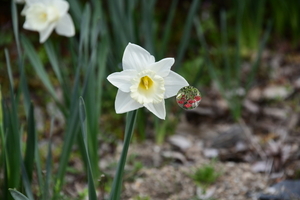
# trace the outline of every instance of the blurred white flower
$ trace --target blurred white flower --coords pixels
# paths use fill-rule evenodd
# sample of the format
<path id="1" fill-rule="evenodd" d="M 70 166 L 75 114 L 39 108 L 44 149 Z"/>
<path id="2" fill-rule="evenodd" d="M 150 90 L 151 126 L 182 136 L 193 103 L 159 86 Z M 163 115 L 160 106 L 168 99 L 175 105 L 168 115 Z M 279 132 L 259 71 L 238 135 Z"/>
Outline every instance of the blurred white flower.
<path id="1" fill-rule="evenodd" d="M 154 57 L 151 54 L 141 47 L 137 45 L 129 43 L 125 49 L 122 61 L 123 71 L 114 73 L 108 76 L 107 78 L 112 84 L 118 88 L 115 104 L 116 113 L 123 113 L 137 109 L 144 106 L 145 107 L 154 114 L 161 119 L 165 119 L 166 113 L 164 99 L 175 96 L 180 89 L 185 86 L 188 86 L 188 82 L 181 76 L 175 72 L 171 71 L 171 67 L 174 63 L 174 58 L 166 58 L 156 62 Z"/>
<path id="2" fill-rule="evenodd" d="M 26 0 L 26 5 L 21 14 L 26 16 L 26 20 L 23 26 L 26 29 L 34 31 L 38 31 L 40 36 L 40 43 L 44 43 L 55 28 L 57 34 L 65 36 L 70 37 L 75 35 L 75 30 L 73 22 L 71 16 L 67 12 L 69 8 L 68 2 L 64 0 Z"/>

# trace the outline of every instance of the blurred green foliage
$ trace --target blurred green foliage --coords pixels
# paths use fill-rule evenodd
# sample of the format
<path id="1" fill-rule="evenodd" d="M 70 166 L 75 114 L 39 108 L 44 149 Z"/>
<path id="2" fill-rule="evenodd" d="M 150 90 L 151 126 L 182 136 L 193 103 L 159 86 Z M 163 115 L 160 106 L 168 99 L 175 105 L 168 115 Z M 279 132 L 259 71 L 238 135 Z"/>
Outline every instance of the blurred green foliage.
<path id="1" fill-rule="evenodd" d="M 210 184 L 214 183 L 221 174 L 214 168 L 213 164 L 206 164 L 208 165 L 204 165 L 196 169 L 194 173 L 189 176 L 195 181 L 196 185 L 197 184 L 204 187 L 205 188 L 209 186 Z"/>

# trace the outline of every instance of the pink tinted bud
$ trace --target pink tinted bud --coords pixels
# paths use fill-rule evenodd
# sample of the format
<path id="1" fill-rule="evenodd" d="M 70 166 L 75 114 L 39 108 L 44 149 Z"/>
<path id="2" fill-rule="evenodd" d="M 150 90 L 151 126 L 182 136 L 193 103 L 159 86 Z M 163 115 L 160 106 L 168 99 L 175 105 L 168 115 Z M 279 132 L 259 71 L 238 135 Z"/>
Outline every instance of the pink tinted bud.
<path id="1" fill-rule="evenodd" d="M 185 102 L 183 100 L 179 100 L 178 102 L 177 100 L 177 103 L 182 104 Z"/>
<path id="2" fill-rule="evenodd" d="M 191 104 L 195 103 L 195 101 L 193 100 L 189 100 L 188 103 Z"/>
<path id="3" fill-rule="evenodd" d="M 200 96 L 196 96 L 193 98 L 197 101 L 201 100 L 201 97 Z"/>
<path id="4" fill-rule="evenodd" d="M 193 105 L 191 104 L 187 103 L 189 104 L 185 104 L 184 107 L 189 108 Z"/>

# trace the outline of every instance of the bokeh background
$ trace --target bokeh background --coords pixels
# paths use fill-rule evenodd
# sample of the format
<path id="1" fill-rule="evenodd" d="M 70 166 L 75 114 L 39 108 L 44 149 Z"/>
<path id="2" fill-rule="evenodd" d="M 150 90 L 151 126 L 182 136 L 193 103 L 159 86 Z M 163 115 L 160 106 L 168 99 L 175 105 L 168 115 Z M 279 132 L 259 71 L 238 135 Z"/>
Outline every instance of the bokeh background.
<path id="1" fill-rule="evenodd" d="M 221 123 L 229 127 L 238 124 L 251 128 L 251 136 L 263 150 L 249 148 L 244 150 L 254 156 L 248 161 L 246 156 L 231 152 L 232 156 L 217 154 L 223 162 L 231 160 L 251 163 L 269 158 L 278 159 L 279 164 L 273 164 L 269 171 L 285 173 L 279 180 L 288 178 L 299 179 L 299 154 L 293 145 L 299 145 L 300 121 L 299 111 L 300 65 L 299 43 L 300 21 L 300 1 L 294 0 L 172 0 L 167 1 L 147 0 L 119 0 L 99 1 L 69 0 L 70 12 L 76 28 L 76 35 L 70 39 L 53 33 L 43 45 L 39 43 L 38 33 L 22 29 L 25 18 L 20 14 L 25 4 L 14 4 L 9 0 L 1 0 L 0 11 L 0 78 L 3 116 L 1 120 L 3 131 L 1 139 L 0 160 L 0 199 L 12 199 L 7 188 L 16 188 L 20 191 L 27 191 L 25 185 L 31 185 L 33 196 L 46 198 L 49 192 L 54 199 L 85 199 L 86 193 L 67 192 L 71 181 L 65 179 L 65 174 L 72 174 L 72 180 L 80 182 L 86 180 L 85 168 L 88 164 L 83 152 L 84 145 L 81 137 L 79 123 L 78 99 L 81 95 L 86 102 L 87 126 L 90 134 L 87 141 L 98 195 L 107 198 L 113 175 L 112 171 L 115 167 L 114 161 L 103 159 L 108 155 L 113 157 L 118 155 L 118 147 L 124 137 L 125 115 L 115 114 L 114 101 L 117 90 L 105 78 L 114 71 L 120 71 L 123 51 L 129 42 L 142 46 L 159 60 L 166 57 L 175 57 L 175 63 L 172 69 L 183 76 L 193 86 L 199 89 L 202 95 L 202 101 L 197 109 L 190 111 L 183 110 L 177 104 L 175 98 L 166 99 L 167 117 L 165 121 L 161 121 L 144 109 L 140 108 L 133 139 L 133 144 L 143 144 L 149 142 L 154 145 L 166 145 L 169 137 L 182 133 L 193 134 L 198 137 L 194 140 L 205 141 L 202 136 L 204 131 L 200 127 L 204 124 L 210 127 L 215 127 Z M 133 180 L 139 170 L 149 167 L 142 161 L 136 163 L 132 157 L 129 161 Z M 231 141 L 224 137 L 210 140 L 224 143 L 228 142 L 230 148 L 236 144 L 235 135 Z M 51 171 L 55 177 L 48 182 L 48 187 L 43 194 L 41 187 L 43 180 L 49 180 Z M 291 160 L 293 175 L 286 175 L 287 160 Z M 125 195 L 124 199 L 143 199 L 133 193 Z M 21 176 L 26 168 L 29 177 L 27 184 Z M 97 180 L 104 173 L 107 179 L 104 185 Z M 290 146 L 294 150 L 287 153 L 282 150 L 284 145 Z M 44 169 L 51 166 L 49 173 L 35 172 Z M 36 163 L 38 151 L 40 166 Z M 149 199 L 160 199 L 156 197 L 149 195 Z M 171 196 L 161 195 L 162 200 Z M 49 155 L 48 145 L 53 147 Z M 171 163 L 163 162 L 160 167 Z M 274 142 L 277 146 L 268 147 Z M 170 157 L 175 161 L 178 157 Z M 260 155 L 265 151 L 265 157 Z"/>

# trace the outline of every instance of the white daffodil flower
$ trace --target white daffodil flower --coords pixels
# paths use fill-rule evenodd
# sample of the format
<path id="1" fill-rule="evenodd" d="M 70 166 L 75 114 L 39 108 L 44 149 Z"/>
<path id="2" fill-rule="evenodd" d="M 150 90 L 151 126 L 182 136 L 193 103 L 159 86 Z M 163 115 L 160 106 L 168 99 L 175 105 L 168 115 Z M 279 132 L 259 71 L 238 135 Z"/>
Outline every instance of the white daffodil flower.
<path id="1" fill-rule="evenodd" d="M 122 61 L 123 71 L 114 73 L 108 76 L 107 78 L 112 84 L 118 88 L 118 90 L 115 102 L 115 107 L 116 113 L 123 113 L 137 109 L 141 107 L 145 107 L 154 114 L 161 119 L 165 119 L 166 113 L 164 99 L 175 96 L 182 87 L 189 85 L 187 81 L 181 76 L 175 72 L 171 71 L 171 67 L 174 63 L 174 58 L 166 58 L 156 62 L 154 57 L 151 54 L 141 47 L 137 45 L 129 43 L 125 49 Z"/>
<path id="2" fill-rule="evenodd" d="M 26 29 L 34 31 L 38 31 L 40 36 L 40 43 L 44 43 L 55 28 L 57 34 L 65 36 L 70 37 L 75 35 L 75 30 L 73 22 L 71 16 L 67 13 L 69 8 L 69 3 L 64 0 L 26 0 L 26 5 L 21 14 L 26 16 L 26 20 L 23 26 Z"/>

